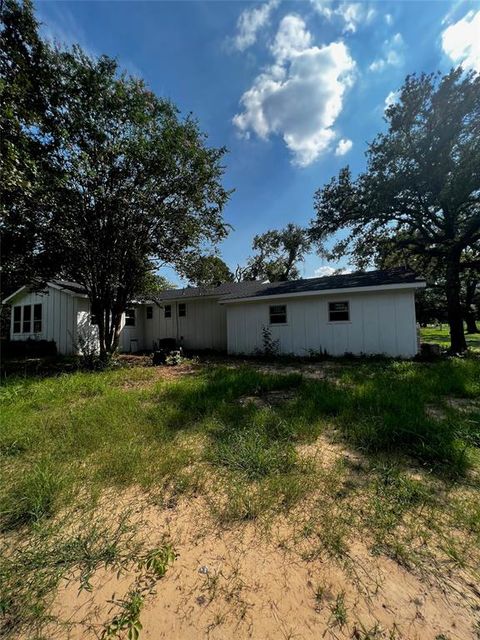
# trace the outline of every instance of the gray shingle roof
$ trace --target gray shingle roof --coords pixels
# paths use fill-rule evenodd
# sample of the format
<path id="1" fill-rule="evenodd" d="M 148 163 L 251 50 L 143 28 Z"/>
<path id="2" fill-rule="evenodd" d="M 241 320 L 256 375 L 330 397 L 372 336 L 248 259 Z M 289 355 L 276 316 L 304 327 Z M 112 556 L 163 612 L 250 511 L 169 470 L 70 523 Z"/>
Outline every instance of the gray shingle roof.
<path id="1" fill-rule="evenodd" d="M 267 283 L 253 282 L 223 283 L 215 287 L 189 287 L 182 289 L 164 291 L 155 298 L 159 302 L 182 298 L 218 297 L 225 301 L 237 299 L 288 294 L 295 294 L 346 288 L 355 288 L 412 283 L 421 283 L 425 280 L 419 277 L 412 271 L 399 268 L 395 269 L 360 272 L 316 278 L 311 278 L 285 282 Z"/>
<path id="2" fill-rule="evenodd" d="M 207 297 L 218 298 L 225 301 L 236 299 L 260 297 L 287 294 L 296 294 L 347 288 L 355 288 L 390 285 L 406 283 L 423 283 L 424 279 L 416 275 L 413 271 L 398 268 L 394 269 L 359 272 L 284 282 L 268 283 L 261 283 L 257 281 L 233 282 L 222 283 L 212 287 L 188 287 L 180 289 L 165 290 L 157 295 L 154 299 L 159 303 L 170 300 L 187 299 L 195 299 Z M 77 283 L 63 280 L 52 280 L 56 285 L 77 294 L 86 294 L 85 289 Z"/>
<path id="3" fill-rule="evenodd" d="M 77 283 L 71 281 L 61 280 L 56 279 L 49 281 L 52 283 L 66 290 L 70 291 L 74 293 L 86 295 L 86 289 L 81 285 Z"/>

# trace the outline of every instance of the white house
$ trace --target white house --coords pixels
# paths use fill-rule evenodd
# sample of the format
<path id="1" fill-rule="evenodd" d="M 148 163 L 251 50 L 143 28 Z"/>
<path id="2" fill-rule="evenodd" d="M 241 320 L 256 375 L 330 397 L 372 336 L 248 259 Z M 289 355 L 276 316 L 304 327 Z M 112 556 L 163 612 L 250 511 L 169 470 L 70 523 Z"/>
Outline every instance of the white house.
<path id="1" fill-rule="evenodd" d="M 378 354 L 406 358 L 413 357 L 418 351 L 415 311 L 415 290 L 425 287 L 425 281 L 408 270 L 394 269 L 273 283 L 244 282 L 240 283 L 224 283 L 214 287 L 192 287 L 162 292 L 156 300 L 132 305 L 123 316 L 120 346 L 122 352 L 151 351 L 162 338 L 172 338 L 189 350 L 206 350 L 225 351 L 231 354 L 252 354 L 263 347 L 262 336 L 263 328 L 267 327 L 278 344 L 280 353 L 302 356 L 323 352 L 333 355 L 354 354 Z M 2 302 L 11 305 L 11 340 L 40 339 L 55 340 L 59 354 L 77 353 L 84 337 L 95 340 L 97 330 L 90 312 L 90 303 L 83 288 L 75 283 L 56 280 L 49 283 L 43 292 L 33 292 L 25 285 Z"/>

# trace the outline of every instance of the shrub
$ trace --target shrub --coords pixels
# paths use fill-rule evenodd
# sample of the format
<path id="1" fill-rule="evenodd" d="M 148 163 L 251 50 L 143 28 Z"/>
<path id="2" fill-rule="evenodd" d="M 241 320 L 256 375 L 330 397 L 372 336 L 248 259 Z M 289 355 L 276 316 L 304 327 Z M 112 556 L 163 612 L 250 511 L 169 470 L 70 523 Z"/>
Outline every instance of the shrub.
<path id="1" fill-rule="evenodd" d="M 254 354 L 269 358 L 277 356 L 279 352 L 279 339 L 274 339 L 272 336 L 271 329 L 263 324 L 262 329 L 262 348 L 256 348 Z"/>

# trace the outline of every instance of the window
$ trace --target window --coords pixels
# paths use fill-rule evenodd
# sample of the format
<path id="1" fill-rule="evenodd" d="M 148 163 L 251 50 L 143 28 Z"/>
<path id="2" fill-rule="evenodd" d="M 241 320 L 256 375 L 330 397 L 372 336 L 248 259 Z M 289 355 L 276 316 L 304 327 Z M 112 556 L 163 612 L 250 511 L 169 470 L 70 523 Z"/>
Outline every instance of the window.
<path id="1" fill-rule="evenodd" d="M 34 306 L 33 319 L 33 327 L 34 333 L 41 333 L 42 331 L 42 304 L 35 304 Z"/>
<path id="2" fill-rule="evenodd" d="M 186 315 L 186 304 L 184 303 L 179 303 L 178 306 L 178 316 L 181 317 L 185 317 Z"/>
<path id="3" fill-rule="evenodd" d="M 270 324 L 286 324 L 287 320 L 287 310 L 286 305 L 274 305 L 269 307 Z"/>
<path id="4" fill-rule="evenodd" d="M 131 308 L 130 309 L 126 309 L 125 314 L 125 325 L 128 326 L 135 326 L 135 309 Z"/>
<path id="5" fill-rule="evenodd" d="M 153 317 L 153 307 L 151 306 L 147 306 L 146 309 L 146 318 L 148 319 L 152 319 Z"/>
<path id="6" fill-rule="evenodd" d="M 346 301 L 342 302 L 329 302 L 329 321 L 332 322 L 345 321 L 349 321 L 349 303 Z"/>
<path id="7" fill-rule="evenodd" d="M 31 305 L 27 305 L 23 306 L 23 325 L 22 332 L 25 333 L 30 333 L 31 331 Z"/>
<path id="8" fill-rule="evenodd" d="M 171 318 L 172 313 L 171 310 L 171 305 L 165 305 L 164 308 L 164 317 L 167 318 Z"/>
<path id="9" fill-rule="evenodd" d="M 21 306 L 15 306 L 13 309 L 13 332 L 16 333 L 21 333 Z"/>

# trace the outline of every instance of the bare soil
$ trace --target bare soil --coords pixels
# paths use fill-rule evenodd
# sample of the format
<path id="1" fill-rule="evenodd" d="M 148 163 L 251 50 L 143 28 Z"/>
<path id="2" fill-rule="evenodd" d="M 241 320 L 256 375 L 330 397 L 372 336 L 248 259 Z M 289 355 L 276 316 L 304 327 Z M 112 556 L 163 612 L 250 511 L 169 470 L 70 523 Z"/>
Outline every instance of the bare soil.
<path id="1" fill-rule="evenodd" d="M 388 558 L 372 557 L 361 538 L 350 548 L 348 562 L 343 563 L 322 557 L 307 562 L 290 543 L 296 534 L 285 519 L 272 522 L 267 531 L 249 522 L 233 528 L 216 528 L 207 516 L 208 508 L 201 497 L 181 501 L 174 509 L 162 511 L 144 502 L 140 511 L 144 529 L 150 540 L 161 539 L 167 531 L 179 556 L 147 602 L 141 617 L 143 628 L 141 637 L 190 640 L 209 638 L 221 640 L 251 638 L 271 639 L 284 638 L 390 638 L 410 640 L 433 640 L 439 637 L 460 640 L 475 639 L 475 604 L 466 600 L 462 584 L 452 584 L 448 591 L 409 572 Z M 110 620 L 117 611 L 109 601 L 125 594 L 135 579 L 133 572 L 120 576 L 101 570 L 93 577 L 93 592 L 78 592 L 78 582 L 72 580 L 60 589 L 53 611 L 69 626 L 48 636 L 81 639 L 100 637 L 106 620 Z M 339 602 L 344 602 L 346 622 L 340 619 L 337 608 Z"/>

